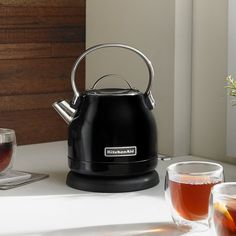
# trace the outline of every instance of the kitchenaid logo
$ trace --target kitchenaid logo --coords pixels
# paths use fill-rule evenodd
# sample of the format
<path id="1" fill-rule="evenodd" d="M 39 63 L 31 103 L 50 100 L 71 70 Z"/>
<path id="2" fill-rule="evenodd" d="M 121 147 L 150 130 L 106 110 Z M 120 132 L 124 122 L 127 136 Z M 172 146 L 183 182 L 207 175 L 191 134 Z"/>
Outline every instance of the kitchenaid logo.
<path id="1" fill-rule="evenodd" d="M 104 151 L 104 155 L 107 157 L 115 157 L 132 156 L 136 156 L 137 154 L 137 147 L 135 146 L 129 146 L 127 147 L 105 147 Z"/>

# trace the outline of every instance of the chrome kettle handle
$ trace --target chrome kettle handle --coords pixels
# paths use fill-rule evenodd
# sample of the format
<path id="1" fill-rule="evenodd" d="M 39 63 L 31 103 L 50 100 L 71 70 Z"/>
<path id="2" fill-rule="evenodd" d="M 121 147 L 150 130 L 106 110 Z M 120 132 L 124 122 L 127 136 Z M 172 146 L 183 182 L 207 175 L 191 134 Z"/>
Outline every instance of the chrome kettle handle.
<path id="1" fill-rule="evenodd" d="M 141 52 L 135 48 L 132 47 L 127 45 L 113 43 L 109 43 L 107 44 L 102 44 L 91 47 L 84 52 L 80 57 L 78 57 L 73 66 L 71 73 L 71 80 L 72 88 L 74 93 L 74 97 L 72 101 L 72 104 L 75 105 L 80 95 L 75 83 L 75 77 L 77 68 L 79 64 L 84 57 L 88 54 L 94 51 L 99 49 L 111 47 L 115 47 L 124 48 L 134 52 L 140 56 L 144 61 L 146 64 L 148 68 L 149 76 L 149 80 L 147 88 L 145 92 L 145 94 L 147 98 L 148 102 L 147 100 L 148 108 L 153 109 L 155 105 L 155 102 L 151 93 L 151 87 L 154 76 L 154 70 L 152 65 L 148 58 Z"/>

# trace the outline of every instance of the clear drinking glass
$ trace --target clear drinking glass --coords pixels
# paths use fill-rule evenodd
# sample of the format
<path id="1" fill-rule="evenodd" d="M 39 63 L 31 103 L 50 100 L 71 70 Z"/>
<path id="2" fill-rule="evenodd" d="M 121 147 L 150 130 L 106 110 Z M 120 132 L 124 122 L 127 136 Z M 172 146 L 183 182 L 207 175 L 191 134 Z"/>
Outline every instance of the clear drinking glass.
<path id="1" fill-rule="evenodd" d="M 165 185 L 165 195 L 170 207 L 173 220 L 181 230 L 188 231 L 203 231 L 209 229 L 209 218 L 208 214 L 209 202 L 209 198 L 212 186 L 218 183 L 222 183 L 224 179 L 223 174 L 223 167 L 220 165 L 215 163 L 198 161 L 190 161 L 186 162 L 181 162 L 173 164 L 168 167 L 166 172 Z"/>
<path id="2" fill-rule="evenodd" d="M 212 188 L 210 206 L 212 223 L 214 224 L 216 233 L 219 236 L 235 236 L 236 234 L 236 182 L 230 182 L 226 183 L 222 183 L 217 185 Z"/>
<path id="3" fill-rule="evenodd" d="M 11 169 L 16 146 L 16 140 L 15 131 L 11 129 L 1 128 L 0 129 L 0 174 L 4 174 L 6 172 L 10 169 Z"/>

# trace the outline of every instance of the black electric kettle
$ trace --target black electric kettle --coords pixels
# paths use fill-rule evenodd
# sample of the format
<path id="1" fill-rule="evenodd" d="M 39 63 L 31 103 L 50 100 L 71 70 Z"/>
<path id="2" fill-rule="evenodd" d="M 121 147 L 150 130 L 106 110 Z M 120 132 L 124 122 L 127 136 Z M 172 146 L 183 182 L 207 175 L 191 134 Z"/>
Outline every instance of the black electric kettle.
<path id="1" fill-rule="evenodd" d="M 155 168 L 157 164 L 157 134 L 155 120 L 151 111 L 154 107 L 154 100 L 151 93 L 151 86 L 154 74 L 152 64 L 144 54 L 135 48 L 121 44 L 102 44 L 90 48 L 83 53 L 76 61 L 72 69 L 71 76 L 71 82 L 74 93 L 74 97 L 70 103 L 66 101 L 55 102 L 53 106 L 55 109 L 69 125 L 68 134 L 68 156 L 70 171 L 67 177 L 67 185 L 74 188 L 88 191 L 109 192 L 119 192 L 140 190 L 155 186 L 159 182 L 159 178 Z M 143 59 L 147 66 L 149 73 L 149 81 L 145 94 L 136 89 L 112 88 L 94 89 L 87 90 L 80 94 L 76 88 L 75 77 L 77 67 L 81 61 L 86 55 L 99 49 L 107 48 L 110 47 L 115 47 L 127 49 L 137 54 Z"/>

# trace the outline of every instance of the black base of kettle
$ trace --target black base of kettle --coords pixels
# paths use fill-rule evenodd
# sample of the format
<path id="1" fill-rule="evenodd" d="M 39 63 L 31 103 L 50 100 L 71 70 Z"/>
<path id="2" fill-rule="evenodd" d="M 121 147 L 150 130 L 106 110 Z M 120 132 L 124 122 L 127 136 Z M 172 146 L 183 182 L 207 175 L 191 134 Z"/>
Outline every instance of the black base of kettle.
<path id="1" fill-rule="evenodd" d="M 67 176 L 66 184 L 71 187 L 77 189 L 86 191 L 99 192 L 105 192 L 109 193 L 122 192 L 136 191 L 150 188 L 156 186 L 159 182 L 159 176 L 157 172 L 156 171 L 152 171 L 143 175 L 130 177 L 111 177 L 107 178 L 103 177 L 95 177 L 82 175 L 74 172 L 70 171 Z"/>

